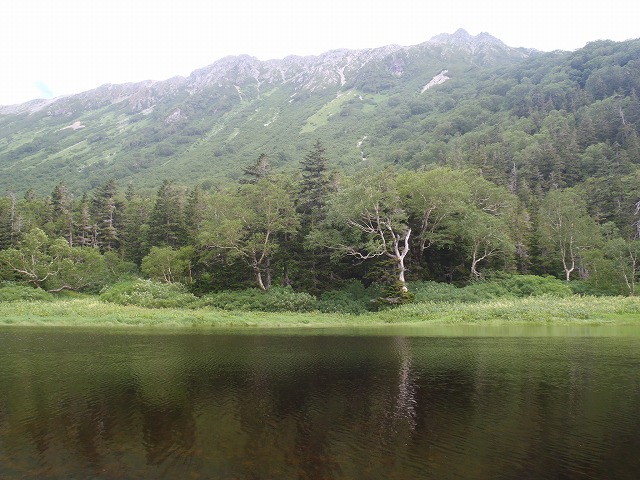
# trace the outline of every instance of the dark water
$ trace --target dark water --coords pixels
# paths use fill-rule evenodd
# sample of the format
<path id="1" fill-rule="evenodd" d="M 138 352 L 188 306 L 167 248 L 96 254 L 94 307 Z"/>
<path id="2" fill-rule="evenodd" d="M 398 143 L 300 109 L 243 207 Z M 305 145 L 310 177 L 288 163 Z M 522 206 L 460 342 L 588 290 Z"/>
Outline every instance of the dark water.
<path id="1" fill-rule="evenodd" d="M 640 479 L 640 335 L 596 336 L 493 336 L 485 331 L 483 336 L 335 335 L 159 334 L 0 329 L 0 479 L 563 479 Z"/>

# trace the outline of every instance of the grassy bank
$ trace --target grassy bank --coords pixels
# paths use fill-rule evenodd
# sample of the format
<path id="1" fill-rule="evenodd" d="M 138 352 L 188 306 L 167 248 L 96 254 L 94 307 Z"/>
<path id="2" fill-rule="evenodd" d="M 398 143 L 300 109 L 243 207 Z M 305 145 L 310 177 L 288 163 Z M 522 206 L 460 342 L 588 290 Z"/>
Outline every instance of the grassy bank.
<path id="1" fill-rule="evenodd" d="M 386 311 L 356 315 L 311 312 L 301 313 L 275 313 L 236 311 L 228 311 L 212 308 L 187 309 L 167 308 L 148 308 L 133 306 L 124 306 L 101 301 L 94 297 L 40 301 L 0 302 L 0 325 L 79 326 L 224 327 L 307 327 L 399 325 L 492 325 L 524 324 L 593 325 L 607 324 L 620 325 L 640 325 L 640 299 L 624 297 L 576 297 L 567 298 L 537 297 L 494 300 L 472 303 L 424 302 L 406 305 Z"/>

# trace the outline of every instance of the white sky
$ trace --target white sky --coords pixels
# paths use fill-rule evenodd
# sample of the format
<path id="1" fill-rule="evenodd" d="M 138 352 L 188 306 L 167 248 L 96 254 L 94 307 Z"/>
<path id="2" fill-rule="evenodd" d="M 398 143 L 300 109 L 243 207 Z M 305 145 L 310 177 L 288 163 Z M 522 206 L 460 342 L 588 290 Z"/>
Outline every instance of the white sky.
<path id="1" fill-rule="evenodd" d="M 597 39 L 623 40 L 640 37 L 640 3 L 636 0 L 579 1 L 567 0 L 496 0 L 492 1 L 472 0 L 381 0 L 232 0 L 1 0 L 0 5 L 0 105 L 84 91 L 108 83 L 122 83 L 147 79 L 162 80 L 175 75 L 186 75 L 227 55 L 250 54 L 262 60 L 284 57 L 289 54 L 304 55 L 319 54 L 334 48 L 372 48 L 389 44 L 416 45 L 440 33 L 452 33 L 460 27 L 474 35 L 485 31 L 513 47 L 530 47 L 545 51 L 558 49 L 573 50 Z"/>

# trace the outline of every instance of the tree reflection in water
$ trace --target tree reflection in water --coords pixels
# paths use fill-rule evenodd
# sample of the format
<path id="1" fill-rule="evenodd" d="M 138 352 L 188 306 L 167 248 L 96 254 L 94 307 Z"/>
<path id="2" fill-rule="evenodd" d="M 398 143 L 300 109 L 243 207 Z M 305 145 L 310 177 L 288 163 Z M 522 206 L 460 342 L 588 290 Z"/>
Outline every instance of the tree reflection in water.
<path id="1" fill-rule="evenodd" d="M 636 366 L 640 360 L 640 339 L 540 338 L 449 338 L 223 335 L 115 335 L 91 333 L 10 330 L 0 332 L 0 478 L 131 478 L 307 478 L 508 478 L 525 473 L 530 478 L 634 478 L 638 467 L 640 392 Z"/>

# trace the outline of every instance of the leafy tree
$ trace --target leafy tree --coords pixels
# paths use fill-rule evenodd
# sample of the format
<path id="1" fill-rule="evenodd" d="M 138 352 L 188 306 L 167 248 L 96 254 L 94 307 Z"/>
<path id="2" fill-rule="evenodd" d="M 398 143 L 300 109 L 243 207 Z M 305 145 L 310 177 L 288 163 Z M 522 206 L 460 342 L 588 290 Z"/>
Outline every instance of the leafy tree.
<path id="1" fill-rule="evenodd" d="M 426 250 L 433 246 L 442 246 L 451 245 L 455 238 L 447 228 L 448 222 L 452 217 L 460 215 L 464 210 L 469 198 L 469 185 L 471 178 L 467 173 L 447 168 L 439 168 L 423 172 L 412 172 L 401 175 L 398 180 L 398 190 L 402 198 L 403 205 L 408 213 L 410 222 L 415 228 L 416 234 L 418 259 L 422 260 Z"/>
<path id="2" fill-rule="evenodd" d="M 82 291 L 87 290 L 96 290 L 114 280 L 104 256 L 100 254 L 99 250 L 91 247 L 71 247 L 65 239 L 61 238 L 52 240 L 40 228 L 34 228 L 21 240 L 17 248 L 11 248 L 0 252 L 0 264 L 2 268 L 11 273 L 14 277 L 27 282 L 37 288 L 42 288 L 52 292 L 58 292 L 64 290 Z"/>
<path id="3" fill-rule="evenodd" d="M 46 281 L 46 289 L 50 292 L 58 292 L 63 290 L 80 291 L 99 291 L 101 287 L 107 285 L 115 279 L 109 270 L 104 256 L 97 249 L 90 247 L 72 247 L 67 244 L 62 243 L 58 240 L 52 244 L 50 251 L 58 260 L 58 272 Z"/>
<path id="4" fill-rule="evenodd" d="M 240 185 L 234 192 L 217 194 L 213 197 L 210 211 L 203 224 L 200 239 L 202 245 L 208 248 L 227 252 L 230 256 L 241 260 L 252 269 L 257 286 L 262 290 L 268 290 L 272 282 L 272 260 L 280 246 L 279 240 L 286 234 L 294 234 L 299 224 L 293 202 L 287 191 L 275 184 L 267 181 L 262 181 L 255 184 Z"/>
<path id="5" fill-rule="evenodd" d="M 513 231 L 521 218 L 515 215 L 516 197 L 508 191 L 468 171 L 440 168 L 423 172 L 407 173 L 399 177 L 398 188 L 402 196 L 403 204 L 409 214 L 410 224 L 415 228 L 417 248 L 419 261 L 424 261 L 425 252 L 429 249 L 444 248 L 451 250 L 464 246 L 465 250 L 464 255 L 470 263 L 470 270 L 473 278 L 479 278 L 478 263 L 500 255 L 504 258 L 511 256 L 514 250 Z M 526 246 L 521 244 L 521 255 L 526 255 Z"/>
<path id="6" fill-rule="evenodd" d="M 560 190 L 550 190 L 542 202 L 539 211 L 539 230 L 540 240 L 550 254 L 559 257 L 566 281 L 570 281 L 572 273 L 579 267 L 581 258 L 585 251 L 596 246 L 600 240 L 600 233 L 598 227 L 588 214 L 585 201 L 574 189 Z"/>
<path id="7" fill-rule="evenodd" d="M 607 258 L 611 259 L 618 274 L 624 281 L 628 295 L 635 296 L 638 283 L 640 280 L 640 240 L 625 240 L 618 237 L 610 240 L 605 244 L 604 251 Z"/>
<path id="8" fill-rule="evenodd" d="M 509 226 L 505 218 L 492 215 L 479 209 L 470 208 L 465 214 L 460 224 L 461 236 L 468 245 L 468 252 L 471 262 L 470 271 L 472 279 L 479 279 L 483 276 L 478 270 L 479 263 L 490 259 L 499 255 L 508 258 L 513 254 L 515 247 L 513 240 L 510 235 Z"/>
<path id="9" fill-rule="evenodd" d="M 365 260 L 380 257 L 386 257 L 393 261 L 400 290 L 405 294 L 408 290 L 405 277 L 406 270 L 405 259 L 410 250 L 409 241 L 412 232 L 395 183 L 395 177 L 390 171 L 378 172 L 367 171 L 365 175 L 366 182 L 353 180 L 333 197 L 328 212 L 327 221 L 335 232 L 329 236 L 318 234 L 316 241 L 326 242 L 343 253 L 361 260 Z"/>
<path id="10" fill-rule="evenodd" d="M 186 283 L 191 281 L 192 261 L 194 254 L 194 248 L 189 246 L 178 249 L 167 247 L 155 247 L 154 245 L 148 255 L 143 258 L 141 268 L 142 272 L 152 280 L 168 283 L 172 283 L 177 282 Z"/>
<path id="11" fill-rule="evenodd" d="M 61 267 L 60 263 L 63 250 L 59 242 L 53 245 L 46 233 L 39 228 L 35 227 L 20 241 L 17 248 L 10 248 L 0 252 L 0 265 L 18 278 L 27 282 L 37 288 L 42 288 L 45 282 L 59 272 Z M 68 246 L 65 241 L 61 240 L 62 244 Z"/>

